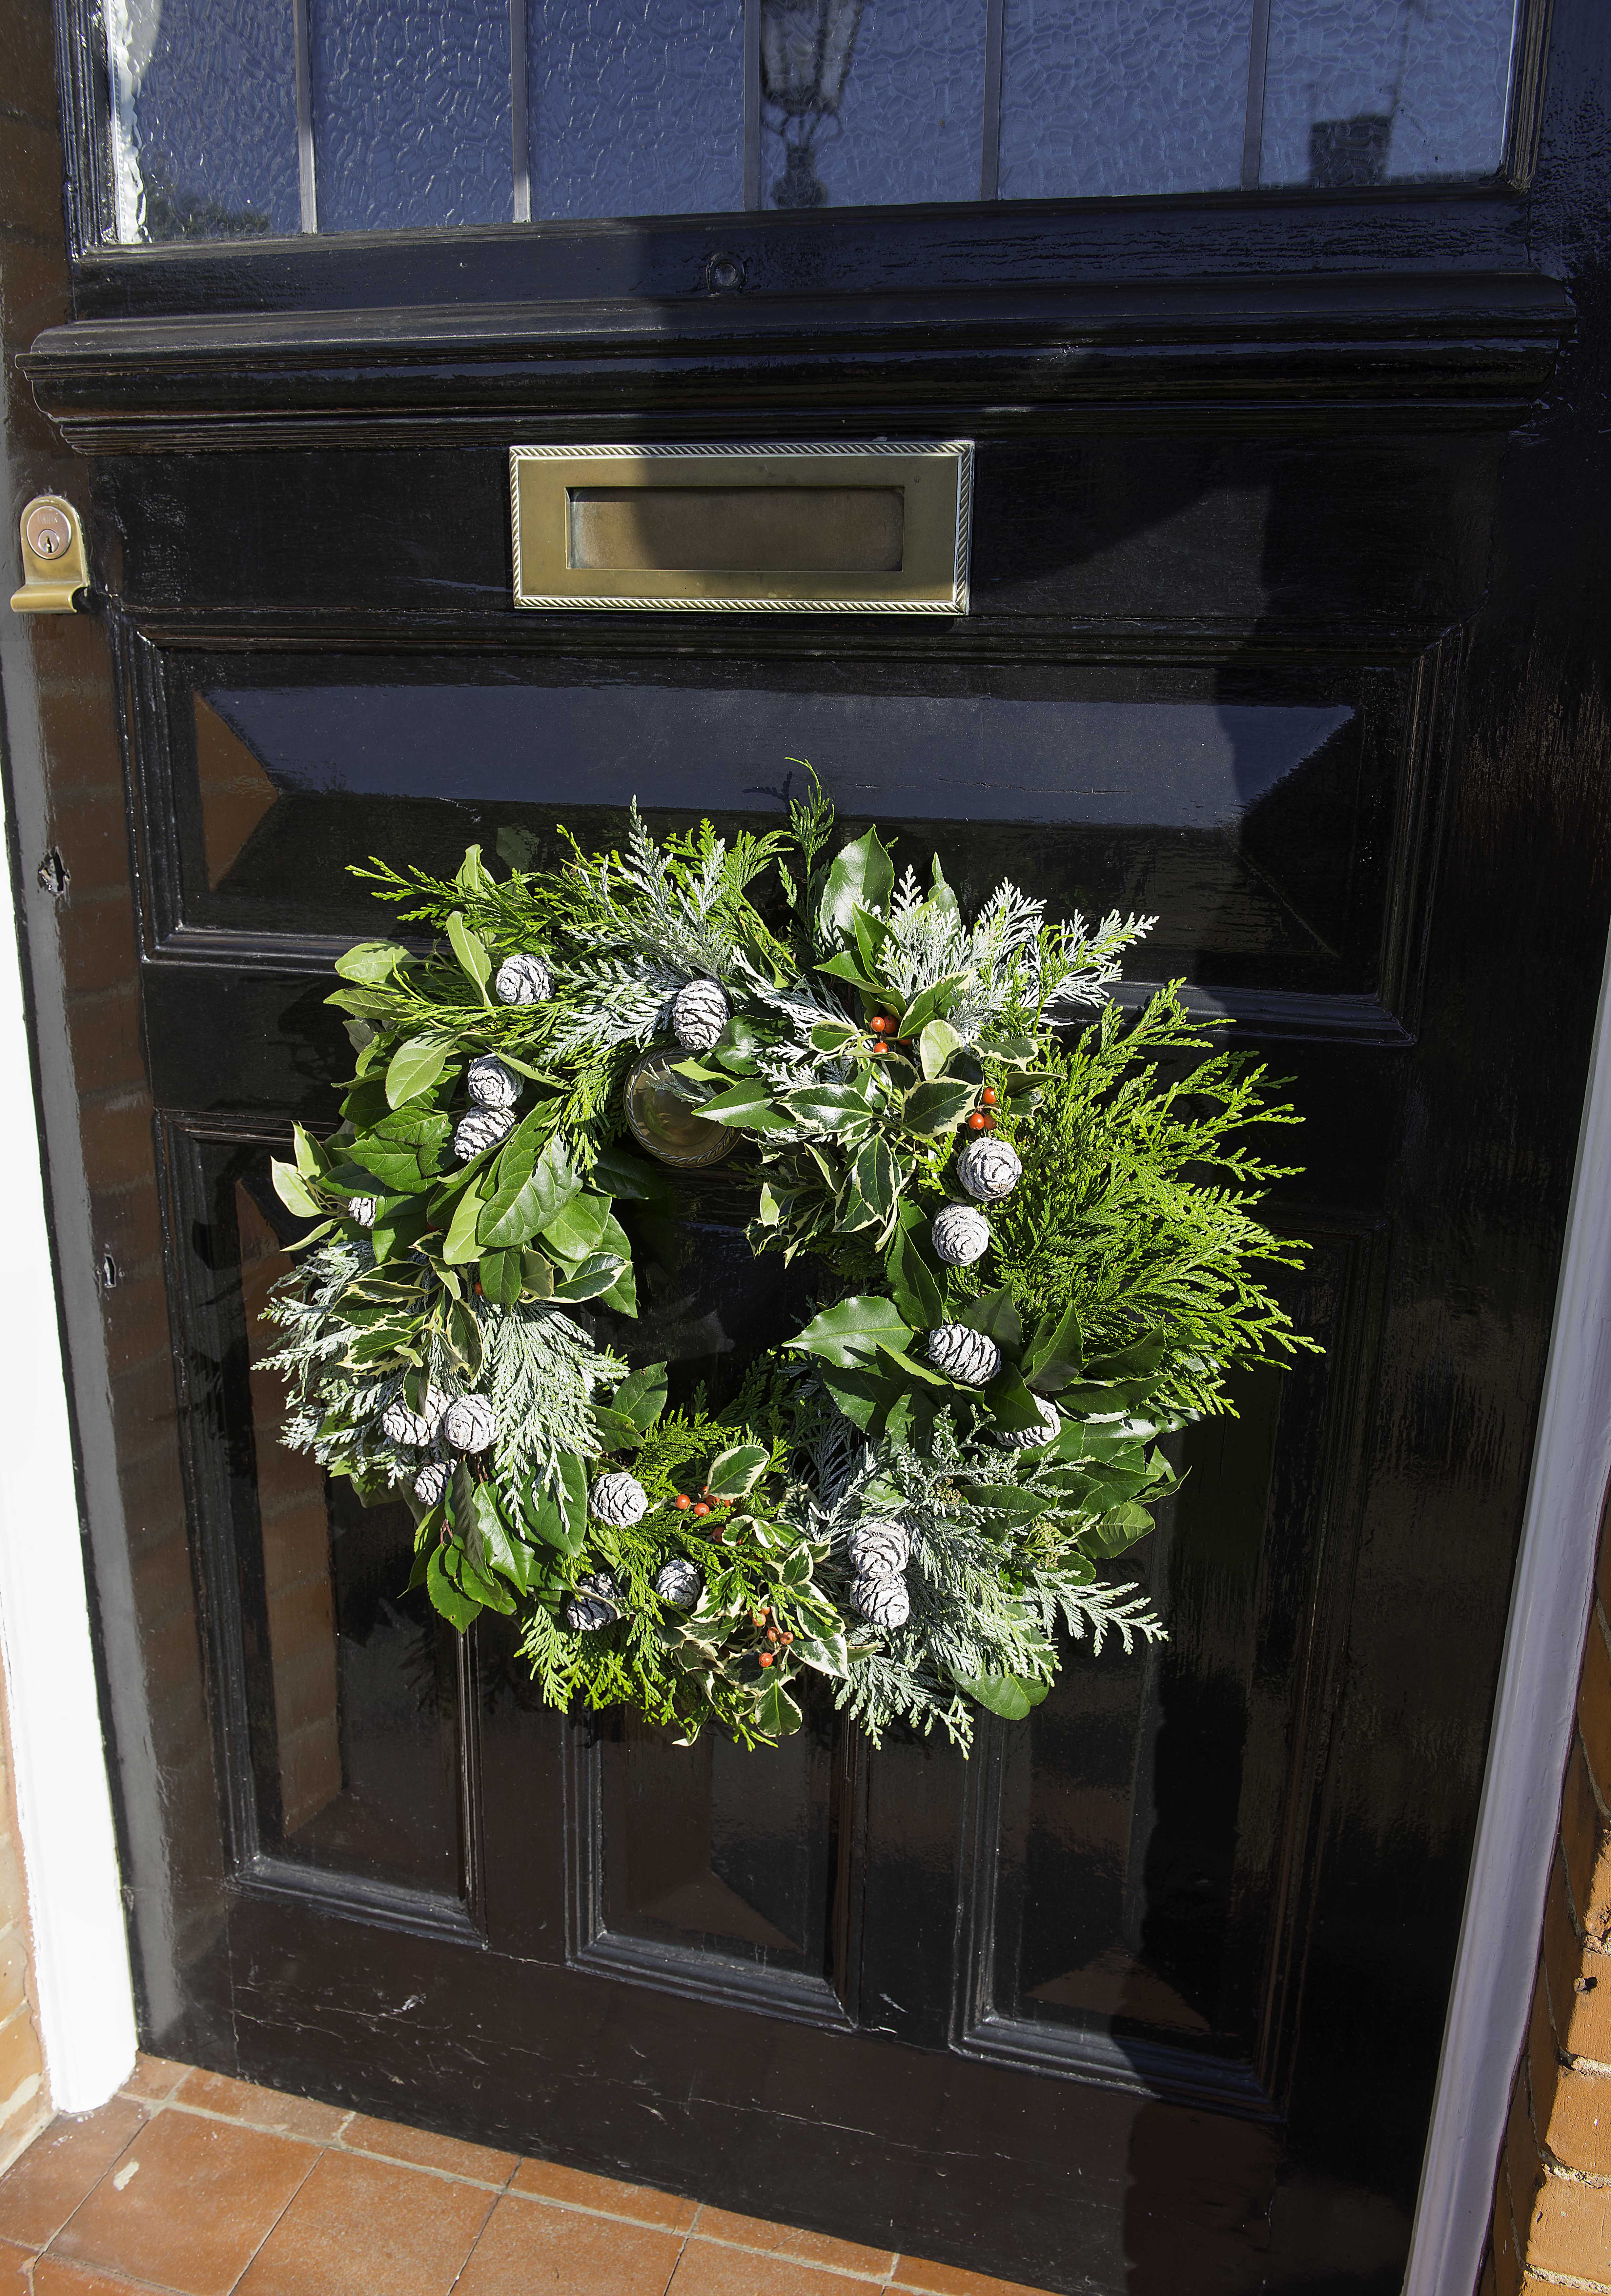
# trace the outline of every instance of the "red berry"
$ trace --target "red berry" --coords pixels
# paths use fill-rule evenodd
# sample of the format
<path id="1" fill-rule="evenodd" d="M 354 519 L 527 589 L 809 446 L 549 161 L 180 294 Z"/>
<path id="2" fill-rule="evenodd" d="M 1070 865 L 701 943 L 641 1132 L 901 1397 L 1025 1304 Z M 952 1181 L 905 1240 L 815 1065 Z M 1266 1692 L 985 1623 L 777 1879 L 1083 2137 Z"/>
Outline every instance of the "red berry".
<path id="1" fill-rule="evenodd" d="M 887 1054 L 889 1048 L 886 1043 L 881 1039 L 875 1040 L 868 1049 L 872 1055 L 883 1055 Z"/>
<path id="2" fill-rule="evenodd" d="M 876 1014 L 872 1017 L 868 1024 L 870 1030 L 876 1035 L 887 1034 L 894 1025 L 888 1016 L 882 1014 Z"/>
<path id="3" fill-rule="evenodd" d="M 982 1118 L 982 1128 L 992 1131 L 996 1128 L 996 1118 L 987 1111 Z"/>
<path id="4" fill-rule="evenodd" d="M 785 1645 L 791 1645 L 794 1638 L 792 1633 L 785 1632 L 780 1637 Z"/>
<path id="5" fill-rule="evenodd" d="M 984 1130 L 989 1120 L 985 1114 L 976 1110 L 970 1113 L 966 1120 L 967 1128 L 975 1132 Z"/>
<path id="6" fill-rule="evenodd" d="M 760 1657 L 760 1663 L 762 1668 L 769 1668 L 774 1662 L 774 1654 L 768 1652 L 762 1652 Z"/>
<path id="7" fill-rule="evenodd" d="M 688 1509 L 692 1503 L 686 1495 L 678 1493 L 675 1498 L 674 1505 L 678 1510 L 682 1511 Z"/>
<path id="8" fill-rule="evenodd" d="M 692 1511 L 695 1518 L 706 1517 L 710 1512 L 709 1506 L 703 1501 L 694 1504 Z"/>
<path id="9" fill-rule="evenodd" d="M 998 1095 L 995 1089 L 987 1086 L 981 1092 L 981 1100 L 985 1108 L 994 1108 L 998 1103 Z"/>

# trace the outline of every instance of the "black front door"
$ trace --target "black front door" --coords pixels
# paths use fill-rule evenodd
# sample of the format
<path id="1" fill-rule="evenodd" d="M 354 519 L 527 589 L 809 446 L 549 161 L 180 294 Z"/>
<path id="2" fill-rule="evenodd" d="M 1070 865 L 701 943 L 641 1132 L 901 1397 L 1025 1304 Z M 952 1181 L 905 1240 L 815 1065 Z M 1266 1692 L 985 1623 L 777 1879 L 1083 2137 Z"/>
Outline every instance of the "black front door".
<path id="1" fill-rule="evenodd" d="M 1401 2274 L 1471 1841 L 1607 915 L 1606 738 L 1591 701 L 1602 425 L 1605 18 L 1590 0 L 1530 6 L 1286 0 L 1237 8 L 695 4 L 601 28 L 596 8 L 466 6 L 434 45 L 418 12 L 308 0 L 113 17 L 111 70 L 88 6 L 63 7 L 77 316 L 35 345 L 32 385 L 76 450 L 123 735 L 167 1299 L 108 1296 L 122 1334 L 171 1331 L 185 1503 L 94 1522 L 101 1587 L 128 1590 L 106 1641 L 147 2037 L 161 2052 L 1055 2290 L 1391 2290 Z M 1326 1349 L 1182 1441 L 1183 1489 L 1136 1559 L 1171 1637 L 1149 1653 L 1075 1648 L 1032 1720 L 988 1726 L 970 1762 L 932 1740 L 864 1744 L 824 1705 L 780 1751 L 758 1754 L 543 1710 L 496 1628 L 461 1643 L 407 1595 L 408 1518 L 355 1509 L 273 1439 L 278 1404 L 257 1313 L 282 1259 L 267 1161 L 296 1119 L 327 1128 L 347 1047 L 323 1001 L 341 945 L 381 929 L 348 864 L 551 850 L 557 824 L 609 836 L 635 794 L 658 820 L 775 821 L 793 758 L 809 757 L 851 826 L 875 816 L 977 900 L 1007 872 L 1063 908 L 1156 910 L 1143 972 L 1177 978 L 1294 1080 L 1306 1168 L 1273 1211 L 1313 1247 L 1290 1305 Z M 513 601 L 507 452 L 515 444 L 834 441 L 973 439 L 972 610 L 965 615 L 519 611 Z M 791 1311 L 715 1184 L 687 1194 L 651 1270 L 657 1349 L 719 1388 Z M 141 1490 L 151 1427 L 127 1420 L 124 1472 Z"/>

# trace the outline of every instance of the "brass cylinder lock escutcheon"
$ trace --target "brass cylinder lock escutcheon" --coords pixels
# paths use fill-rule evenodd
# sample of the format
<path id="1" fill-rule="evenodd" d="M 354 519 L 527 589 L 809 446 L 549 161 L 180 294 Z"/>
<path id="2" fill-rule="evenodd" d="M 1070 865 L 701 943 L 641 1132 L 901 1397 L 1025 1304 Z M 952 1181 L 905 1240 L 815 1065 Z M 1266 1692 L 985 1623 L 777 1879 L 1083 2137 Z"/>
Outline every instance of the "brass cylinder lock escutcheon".
<path id="1" fill-rule="evenodd" d="M 63 498 L 44 495 L 26 504 L 21 520 L 24 583 L 11 599 L 13 611 L 27 612 L 72 612 L 77 592 L 88 586 L 88 577 L 81 528 L 74 507 Z"/>

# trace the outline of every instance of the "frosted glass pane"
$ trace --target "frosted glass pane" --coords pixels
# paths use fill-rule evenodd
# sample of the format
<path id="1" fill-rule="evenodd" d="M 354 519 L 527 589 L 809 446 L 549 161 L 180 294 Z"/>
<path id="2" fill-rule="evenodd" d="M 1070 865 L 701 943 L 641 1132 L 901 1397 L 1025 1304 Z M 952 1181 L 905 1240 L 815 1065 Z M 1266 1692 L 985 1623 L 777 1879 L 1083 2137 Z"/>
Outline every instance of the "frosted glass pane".
<path id="1" fill-rule="evenodd" d="M 1267 184 L 1361 184 L 1385 181 L 1426 180 L 1493 173 L 1501 164 L 1516 0 L 1272 0 L 1261 180 Z"/>
<path id="2" fill-rule="evenodd" d="M 743 204 L 744 8 L 741 0 L 529 0 L 527 22 L 530 180 L 533 218 L 604 217 L 737 209 Z"/>
<path id="3" fill-rule="evenodd" d="M 309 0 L 312 97 L 319 227 L 333 231 L 507 222 L 513 216 L 513 153 L 508 7 L 505 0 L 433 0 L 429 7 L 395 0 Z"/>
<path id="4" fill-rule="evenodd" d="M 999 191 L 1007 199 L 1197 192 L 1235 186 L 1240 183 L 1251 27 L 1251 0 L 1005 0 Z"/>
<path id="5" fill-rule="evenodd" d="M 842 0 L 836 9 L 838 40 L 850 42 L 850 66 L 832 92 L 839 97 L 836 114 L 791 113 L 765 63 L 770 45 L 763 42 L 763 178 L 766 205 L 788 207 L 974 200 L 980 194 L 985 33 L 985 0 Z M 763 3 L 763 9 L 782 25 L 816 20 L 818 8 Z"/>
<path id="6" fill-rule="evenodd" d="M 110 75 L 112 87 L 119 239 L 129 242 L 292 233 L 300 229 L 292 0 L 114 0 L 106 15 Z"/>

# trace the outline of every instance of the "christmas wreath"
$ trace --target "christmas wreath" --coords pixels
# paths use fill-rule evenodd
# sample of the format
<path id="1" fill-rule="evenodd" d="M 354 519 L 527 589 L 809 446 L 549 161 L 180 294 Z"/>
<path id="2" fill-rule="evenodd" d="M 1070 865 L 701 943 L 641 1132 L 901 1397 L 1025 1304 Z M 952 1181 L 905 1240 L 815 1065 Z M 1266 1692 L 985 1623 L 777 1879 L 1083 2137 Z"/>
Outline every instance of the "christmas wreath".
<path id="1" fill-rule="evenodd" d="M 624 849 L 493 876 L 473 847 L 451 882 L 378 862 L 354 873 L 435 936 L 428 949 L 367 940 L 346 952 L 335 996 L 358 1054 L 337 1131 L 321 1144 L 300 1127 L 275 1185 L 307 1229 L 271 1309 L 292 1402 L 283 1436 L 374 1503 L 406 1497 L 417 1521 L 414 1584 L 461 1631 L 485 1609 L 511 1615 L 542 1694 L 557 1705 L 628 1703 L 691 1738 L 709 1720 L 753 1744 L 799 1726 L 801 1676 L 814 1672 L 874 1739 L 896 1718 L 969 1744 L 975 1707 L 1021 1718 L 1048 1692 L 1059 1636 L 1162 1636 L 1144 1597 L 1101 1569 L 1145 1534 L 1175 1478 L 1159 1439 L 1195 1417 L 1228 1409 L 1230 1374 L 1307 1346 L 1261 1279 L 1302 1253 L 1253 1216 L 1262 1189 L 1294 1168 L 1266 1160 L 1248 1135 L 1296 1120 L 1254 1064 L 1219 1050 L 1171 986 L 1128 1015 L 1108 992 L 1147 918 L 1048 923 L 1042 905 L 1005 882 L 969 922 L 935 860 L 926 883 L 896 869 L 875 829 L 833 852 L 833 812 L 815 784 L 782 831 L 722 840 L 709 825 L 657 841 L 634 811 Z M 752 1200 L 751 1248 L 801 1262 L 818 1311 L 714 1410 L 702 1390 L 671 1403 L 666 1364 L 629 1364 L 637 1288 L 630 1223 L 668 1199 L 668 1167 L 696 1169 L 727 1158 Z"/>

